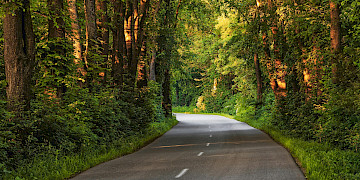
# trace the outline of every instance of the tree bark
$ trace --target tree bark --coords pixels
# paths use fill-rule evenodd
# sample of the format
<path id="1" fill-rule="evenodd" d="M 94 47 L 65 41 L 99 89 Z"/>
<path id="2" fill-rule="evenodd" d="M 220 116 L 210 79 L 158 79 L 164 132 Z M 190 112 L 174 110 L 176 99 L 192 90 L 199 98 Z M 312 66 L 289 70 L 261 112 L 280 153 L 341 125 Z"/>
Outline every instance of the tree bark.
<path id="1" fill-rule="evenodd" d="M 74 62 L 77 66 L 77 72 L 79 77 L 84 77 L 86 76 L 86 72 L 81 62 L 82 62 L 82 48 L 80 40 L 81 40 L 81 29 L 78 20 L 78 13 L 76 3 L 77 0 L 67 0 L 68 4 L 68 9 L 71 21 L 71 28 L 72 34 L 71 39 L 72 37 L 74 52 L 73 51 L 74 58 L 75 56 Z"/>
<path id="2" fill-rule="evenodd" d="M 331 24 L 330 28 L 331 46 L 331 51 L 333 54 L 332 61 L 333 67 L 332 71 L 333 75 L 332 80 L 334 84 L 340 83 L 339 82 L 339 63 L 338 61 L 339 57 L 338 57 L 341 52 L 341 35 L 340 30 L 341 26 L 340 21 L 340 11 L 339 6 L 334 0 L 330 0 L 330 14 Z"/>
<path id="3" fill-rule="evenodd" d="M 150 66 L 149 71 L 150 71 L 149 74 L 149 80 L 154 81 L 156 81 L 156 71 L 155 73 L 156 69 L 156 50 L 153 50 L 151 58 Z"/>
<path id="4" fill-rule="evenodd" d="M 334 0 L 330 0 L 330 12 L 331 24 L 330 28 L 331 46 L 331 52 L 335 54 L 340 52 L 341 50 L 341 39 L 340 26 L 341 28 L 340 19 L 340 11 L 339 6 Z"/>
<path id="5" fill-rule="evenodd" d="M 146 41 L 143 42 L 143 47 L 141 49 L 139 61 L 137 71 L 138 71 L 137 76 L 137 86 L 138 88 L 142 88 L 148 85 L 148 80 L 146 68 L 146 54 L 147 52 Z"/>
<path id="6" fill-rule="evenodd" d="M 125 10 L 123 1 L 113 0 L 114 12 L 114 18 L 113 23 L 114 21 L 113 36 L 113 46 L 112 67 L 112 76 L 114 79 L 116 85 L 121 89 L 123 84 L 124 62 L 124 57 L 126 57 L 126 48 L 125 39 L 124 28 Z"/>
<path id="7" fill-rule="evenodd" d="M 28 0 L 23 0 L 18 4 L 11 2 L 7 3 L 13 7 L 19 6 L 14 11 L 6 10 L 3 24 L 4 26 L 4 53 L 5 69 L 7 85 L 6 92 L 7 92 L 8 110 L 11 111 L 19 112 L 23 110 L 29 110 L 30 106 L 31 92 L 31 80 L 33 71 L 35 64 L 35 39 L 30 11 L 30 4 Z"/>
<path id="8" fill-rule="evenodd" d="M 170 91 L 171 93 L 170 86 L 170 72 L 169 68 L 167 69 L 165 69 L 164 76 L 164 81 L 162 85 L 163 93 L 163 98 L 162 105 L 165 113 L 165 117 L 171 117 L 172 115 L 172 104 L 170 96 Z"/>
<path id="9" fill-rule="evenodd" d="M 90 69 L 89 70 L 87 74 L 86 83 L 91 90 L 91 84 L 94 79 L 96 76 L 96 67 L 97 67 L 95 63 L 94 56 L 96 52 L 97 32 L 96 21 L 95 4 L 95 0 L 84 0 L 85 11 L 86 29 L 86 45 L 85 58 L 84 56 L 86 68 Z"/>
<path id="10" fill-rule="evenodd" d="M 156 68 L 157 50 L 157 46 L 156 37 L 152 37 L 152 43 L 154 46 L 152 50 L 151 49 L 152 53 L 150 54 L 152 54 L 150 63 L 149 74 L 149 80 L 156 81 Z M 158 13 L 160 8 L 161 2 L 161 0 L 159 0 L 156 5 L 154 9 L 153 16 L 153 23 L 155 24 L 157 23 L 157 19 L 156 16 Z"/>
<path id="11" fill-rule="evenodd" d="M 258 55 L 256 52 L 254 55 L 254 63 L 256 75 L 257 83 L 257 102 L 260 104 L 262 104 L 262 78 L 260 66 L 259 62 Z"/>

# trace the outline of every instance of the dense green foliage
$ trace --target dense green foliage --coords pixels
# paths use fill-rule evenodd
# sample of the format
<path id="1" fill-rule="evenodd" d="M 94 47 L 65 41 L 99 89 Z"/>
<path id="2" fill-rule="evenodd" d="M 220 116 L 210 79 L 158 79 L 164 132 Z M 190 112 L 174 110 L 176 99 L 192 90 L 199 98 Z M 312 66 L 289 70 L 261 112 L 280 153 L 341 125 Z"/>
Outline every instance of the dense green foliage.
<path id="1" fill-rule="evenodd" d="M 4 179 L 14 179 L 17 177 L 21 177 L 25 179 L 47 179 L 51 180 L 56 179 L 63 179 L 68 178 L 79 172 L 84 171 L 98 164 L 133 152 L 146 145 L 159 136 L 167 131 L 178 122 L 173 118 L 165 121 L 156 122 L 150 123 L 150 126 L 139 133 L 134 133 L 129 136 L 117 139 L 112 141 L 111 144 L 91 145 L 90 147 L 84 148 L 79 152 L 67 153 L 65 156 L 58 151 L 56 152 L 49 150 L 50 153 L 35 155 L 32 161 L 17 168 L 15 172 L 5 174 Z"/>
<path id="2" fill-rule="evenodd" d="M 265 2 L 259 1 L 263 5 L 257 6 L 255 1 L 230 1 L 217 6 L 216 2 L 208 3 L 204 1 L 191 1 L 198 4 L 192 8 L 185 6 L 182 10 L 184 16 L 181 22 L 184 33 L 183 44 L 180 49 L 183 64 L 176 78 L 181 79 L 173 82 L 174 97 L 173 102 L 175 106 L 196 106 L 195 112 L 222 112 L 237 115 L 252 112 L 256 118 L 267 118 L 270 125 L 286 134 L 306 140 L 329 143 L 343 149 L 358 150 L 360 141 L 359 136 L 360 111 L 359 70 L 359 46 L 357 38 L 359 31 L 358 15 L 354 14 L 358 8 L 358 1 L 344 1 L 339 4 L 341 11 L 342 52 L 338 55 L 332 54 L 330 46 L 330 32 L 329 1 L 310 1 L 306 2 L 280 1 L 270 6 Z M 257 100 L 257 80 L 255 75 L 254 54 L 258 54 L 262 76 L 262 98 Z M 286 89 L 281 92 L 270 87 L 273 78 L 285 79 Z M 338 82 L 334 83 L 334 70 L 335 66 L 338 72 L 337 78 Z M 209 10 L 213 12 L 206 17 L 200 16 Z M 282 70 L 277 66 L 273 66 L 280 61 Z M 243 112 L 244 108 L 252 110 Z M 264 44 L 270 45 L 267 50 Z M 278 31 L 274 35 L 274 27 Z M 197 25 L 198 20 L 203 23 Z M 199 9 L 196 13 L 193 9 Z M 337 60 L 333 61 L 335 55 Z"/>
<path id="3" fill-rule="evenodd" d="M 155 0 L 147 4 L 148 13 L 136 12 L 147 18 L 137 24 L 140 28 L 134 28 L 135 24 L 128 23 L 129 27 L 124 27 L 124 12 L 130 20 L 136 14 L 130 1 L 97 1 L 108 3 L 106 13 L 97 9 L 97 18 L 107 14 L 110 20 L 102 24 L 103 19 L 97 22 L 97 38 L 87 41 L 86 15 L 83 2 L 77 2 L 80 43 L 83 49 L 82 58 L 75 60 L 72 25 L 75 21 L 71 18 L 67 9 L 69 4 L 61 1 L 66 6 L 58 12 L 53 12 L 45 0 L 30 0 L 30 9 L 34 27 L 36 51 L 36 64 L 32 80 L 30 109 L 8 112 L 7 88 L 4 57 L 4 30 L 0 30 L 0 175 L 12 176 L 18 168 L 42 156 L 66 158 L 69 154 L 80 156 L 95 149 L 107 149 L 123 139 L 144 133 L 154 122 L 165 121 L 165 116 L 170 116 L 172 104 L 179 111 L 227 113 L 283 134 L 287 137 L 301 139 L 301 143 L 290 146 L 310 146 L 312 142 L 324 144 L 324 149 L 316 148 L 298 154 L 310 153 L 320 161 L 329 162 L 332 174 L 324 177 L 346 179 L 359 177 L 349 164 L 358 164 L 357 154 L 353 159 L 349 156 L 359 151 L 360 145 L 360 40 L 360 29 L 359 0 L 309 0 L 256 1 L 250 0 Z M 340 7 L 340 50 L 334 51 L 329 31 L 333 28 L 330 5 L 331 1 Z M 50 38 L 50 21 L 55 22 L 55 28 L 61 27 L 65 32 L 64 38 Z M 19 6 L 3 1 L 0 10 L 0 16 L 4 17 L 6 8 L 11 10 Z M 304 167 L 317 166 L 315 162 L 303 159 Z M 99 35 L 109 31 L 108 52 L 105 47 L 106 37 Z M 347 161 L 342 162 L 333 155 L 343 153 Z M 337 172 L 339 165 L 334 163 L 346 164 L 345 170 Z M 121 3 L 125 3 L 121 12 L 116 7 Z M 19 171 L 19 176 L 32 177 L 25 173 Z M 155 81 L 150 81 L 150 74 L 155 74 Z M 324 174 L 308 176 L 316 179 Z M 6 19 L 0 18 L 1 27 Z M 89 52 L 84 50 L 91 44 Z M 62 26 L 58 19 L 65 21 Z M 117 33 L 122 29 L 125 34 Z M 327 151 L 333 147 L 335 151 Z M 95 156 L 100 151 L 94 151 Z"/>
<path id="4" fill-rule="evenodd" d="M 164 95 L 165 78 L 163 73 L 164 69 L 169 69 L 176 59 L 175 24 L 176 24 L 175 13 L 178 1 L 152 1 L 147 7 L 150 15 L 143 21 L 148 40 L 144 42 L 145 51 L 133 57 L 139 57 L 136 66 L 144 63 L 145 73 L 137 72 L 136 76 L 141 76 L 147 82 L 141 85 L 139 78 L 135 83 L 128 67 L 133 62 L 133 58 L 122 59 L 122 72 L 119 73 L 119 65 L 115 65 L 115 47 L 112 42 L 117 40 L 114 35 L 115 29 L 119 28 L 114 20 L 118 14 L 111 1 L 107 1 L 107 12 L 98 9 L 96 16 L 101 17 L 105 12 L 110 20 L 105 24 L 109 26 L 109 51 L 104 54 L 105 48 L 100 44 L 105 42 L 99 34 L 88 54 L 85 50 L 88 30 L 85 26 L 86 21 L 83 1 L 77 1 L 78 19 L 78 24 L 80 28 L 80 41 L 82 48 L 82 56 L 88 56 L 75 60 L 72 33 L 74 20 L 70 18 L 67 1 L 59 1 L 64 4 L 64 9 L 58 7 L 60 14 L 54 17 L 48 2 L 55 1 L 31 0 L 30 5 L 35 37 L 36 53 L 36 64 L 31 84 L 31 101 L 29 110 L 20 110 L 9 112 L 7 99 L 4 54 L 4 31 L 0 27 L 0 178 L 11 179 L 19 178 L 32 179 L 63 179 L 104 161 L 133 152 L 171 128 L 176 122 L 172 117 L 165 117 L 166 111 L 163 106 L 166 95 Z M 150 81 L 147 73 L 149 69 L 152 53 L 156 54 L 157 68 L 156 81 Z M 55 22 L 55 28 L 63 28 L 66 34 L 65 39 L 49 37 L 50 21 Z M 0 7 L 0 26 L 3 27 L 6 8 L 12 8 L 5 2 L 0 3 L 8 5 Z M 104 29 L 97 28 L 98 34 L 104 33 Z M 59 19 L 64 20 L 64 24 L 57 24 Z M 156 8 L 161 9 L 154 14 Z M 128 9 L 128 13 L 134 9 Z M 86 71 L 85 75 L 81 70 Z"/>
<path id="5" fill-rule="evenodd" d="M 360 83 L 359 48 L 358 36 L 360 32 L 358 19 L 359 1 L 355 0 L 343 1 L 335 1 L 340 8 L 341 38 L 341 49 L 339 53 L 334 54 L 331 47 L 330 28 L 330 6 L 328 1 L 258 1 L 236 0 L 222 2 L 220 6 L 215 1 L 192 1 L 197 7 L 184 7 L 181 11 L 185 14 L 181 22 L 184 35 L 180 50 L 182 65 L 176 78 L 182 79 L 173 82 L 173 97 L 174 110 L 180 112 L 214 112 L 235 115 L 239 119 L 273 134 L 295 154 L 299 159 L 306 170 L 310 179 L 358 179 L 359 162 L 358 153 L 360 145 L 360 94 L 359 87 Z M 262 91 L 260 100 L 258 97 L 258 82 L 254 60 L 256 54 L 260 64 Z M 209 10 L 212 12 L 205 17 L 200 15 Z M 285 88 L 279 91 L 281 83 L 286 84 Z M 341 158 L 335 155 L 341 153 Z M 196 13 L 193 9 L 199 9 Z"/>

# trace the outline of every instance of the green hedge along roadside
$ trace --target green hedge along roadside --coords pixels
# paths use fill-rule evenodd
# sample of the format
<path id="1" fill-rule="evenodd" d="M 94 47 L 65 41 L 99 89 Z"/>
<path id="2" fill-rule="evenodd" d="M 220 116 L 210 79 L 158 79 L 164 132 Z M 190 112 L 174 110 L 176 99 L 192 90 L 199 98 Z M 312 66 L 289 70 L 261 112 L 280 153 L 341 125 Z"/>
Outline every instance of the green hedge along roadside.
<path id="1" fill-rule="evenodd" d="M 327 144 L 310 141 L 306 141 L 286 135 L 269 124 L 265 118 L 261 118 L 257 120 L 250 118 L 246 118 L 220 113 L 200 113 L 202 114 L 219 115 L 238 120 L 239 121 L 244 122 L 255 128 L 259 129 L 270 135 L 274 140 L 278 142 L 286 148 L 287 148 L 292 155 L 297 161 L 302 168 L 307 178 L 311 180 L 329 180 L 346 179 L 351 180 L 356 179 L 360 179 L 360 153 L 347 150 L 342 150 Z M 180 107 L 175 107 L 173 112 L 195 114 L 192 108 Z"/>
<path id="2" fill-rule="evenodd" d="M 90 147 L 78 154 L 72 154 L 67 156 L 59 157 L 56 155 L 52 155 L 42 154 L 37 157 L 30 163 L 25 166 L 20 167 L 14 172 L 2 178 L 7 179 L 14 179 L 18 180 L 23 179 L 47 179 L 52 180 L 69 178 L 96 165 L 124 155 L 132 153 L 148 144 L 169 130 L 178 123 L 174 117 L 160 122 L 154 122 L 141 134 L 137 134 L 121 139 L 116 140 L 111 146 L 96 146 Z"/>

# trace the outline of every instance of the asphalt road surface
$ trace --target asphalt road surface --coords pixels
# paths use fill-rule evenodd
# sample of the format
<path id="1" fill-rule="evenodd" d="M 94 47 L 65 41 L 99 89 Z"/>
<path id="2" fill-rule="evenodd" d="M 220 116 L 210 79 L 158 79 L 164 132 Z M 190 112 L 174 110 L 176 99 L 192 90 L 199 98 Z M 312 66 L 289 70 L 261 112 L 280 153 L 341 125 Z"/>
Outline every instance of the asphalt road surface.
<path id="1" fill-rule="evenodd" d="M 163 180 L 180 179 L 203 180 L 260 180 L 264 179 L 275 180 L 286 180 L 305 179 L 303 174 L 287 150 L 272 140 L 269 136 L 258 130 L 251 127 L 245 123 L 220 116 L 208 115 L 184 114 L 175 114 L 180 123 L 172 129 L 152 143 L 135 153 L 101 164 L 82 173 L 73 178 L 74 180 L 81 179 L 110 179 L 133 180 Z"/>

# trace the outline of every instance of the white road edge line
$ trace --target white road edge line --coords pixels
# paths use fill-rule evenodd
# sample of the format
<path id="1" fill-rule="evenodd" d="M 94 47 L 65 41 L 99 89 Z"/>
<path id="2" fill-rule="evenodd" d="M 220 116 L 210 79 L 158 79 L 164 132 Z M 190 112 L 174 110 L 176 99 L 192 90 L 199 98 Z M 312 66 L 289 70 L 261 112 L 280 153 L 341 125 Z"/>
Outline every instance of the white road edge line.
<path id="1" fill-rule="evenodd" d="M 185 168 L 187 169 L 183 169 L 176 177 L 175 175 L 175 178 L 179 178 L 183 176 L 189 169 Z"/>
<path id="2" fill-rule="evenodd" d="M 211 143 L 207 143 L 206 146 L 209 146 L 210 144 Z"/>
<path id="3" fill-rule="evenodd" d="M 204 152 L 200 152 L 197 156 L 201 156 Z"/>

